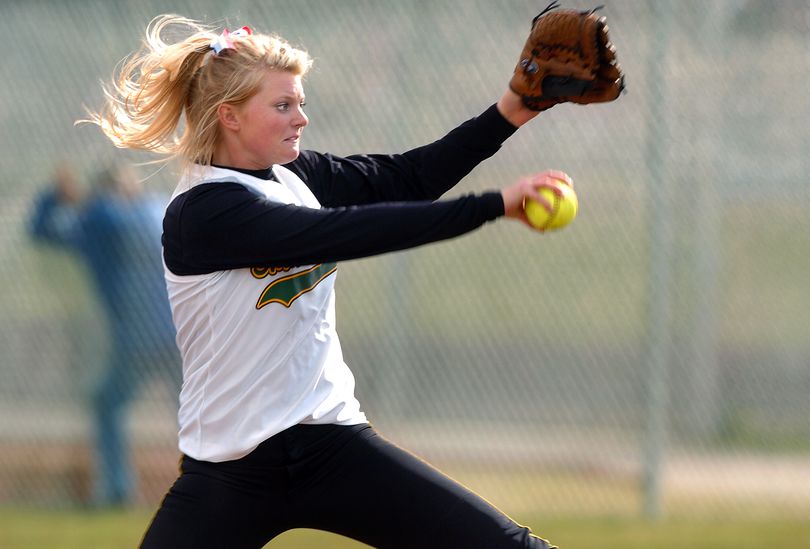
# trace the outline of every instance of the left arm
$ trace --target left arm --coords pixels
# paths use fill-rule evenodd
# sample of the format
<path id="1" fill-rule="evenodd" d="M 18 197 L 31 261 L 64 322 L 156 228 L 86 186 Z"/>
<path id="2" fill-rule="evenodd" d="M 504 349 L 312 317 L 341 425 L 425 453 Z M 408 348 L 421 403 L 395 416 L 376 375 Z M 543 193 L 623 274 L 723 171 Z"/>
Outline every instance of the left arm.
<path id="1" fill-rule="evenodd" d="M 437 141 L 396 155 L 371 154 L 342 157 L 303 150 L 299 158 L 286 166 L 297 174 L 310 188 L 323 206 L 329 207 L 418 200 L 436 200 L 472 171 L 479 163 L 495 154 L 505 140 L 518 129 L 511 120 L 522 122 L 514 106 L 502 100 L 476 117 L 465 122 Z"/>

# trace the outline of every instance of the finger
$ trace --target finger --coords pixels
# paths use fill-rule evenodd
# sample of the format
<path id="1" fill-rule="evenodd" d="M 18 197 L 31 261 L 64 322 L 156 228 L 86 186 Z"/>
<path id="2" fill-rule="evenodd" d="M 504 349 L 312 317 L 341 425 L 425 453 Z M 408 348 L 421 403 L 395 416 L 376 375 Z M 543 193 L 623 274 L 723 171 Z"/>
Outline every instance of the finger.
<path id="1" fill-rule="evenodd" d="M 608 32 L 609 28 L 606 22 L 606 18 L 600 18 L 597 35 L 598 46 L 601 52 L 603 60 L 610 62 L 616 59 L 616 51 L 615 47 L 610 40 Z"/>
<path id="2" fill-rule="evenodd" d="M 549 185 L 543 184 L 542 187 L 536 188 L 532 187 L 526 192 L 524 202 L 524 213 L 525 211 L 525 200 L 529 199 L 541 205 L 549 213 L 553 212 L 553 204 L 544 196 L 538 192 L 538 188 L 548 188 L 556 194 L 561 195 L 559 189 Z"/>
<path id="3" fill-rule="evenodd" d="M 563 182 L 573 188 L 573 181 L 571 177 L 566 173 L 562 171 L 556 170 L 549 170 L 543 174 L 550 179 Z"/>
<path id="4" fill-rule="evenodd" d="M 610 42 L 605 42 L 607 43 L 603 44 L 600 50 L 600 61 L 604 63 L 611 63 L 616 61 L 617 56 L 617 52 L 616 48 L 614 44 Z"/>
<path id="5" fill-rule="evenodd" d="M 609 64 L 601 64 L 597 70 L 596 77 L 598 81 L 613 83 L 621 77 L 621 69 L 620 65 L 613 63 Z"/>

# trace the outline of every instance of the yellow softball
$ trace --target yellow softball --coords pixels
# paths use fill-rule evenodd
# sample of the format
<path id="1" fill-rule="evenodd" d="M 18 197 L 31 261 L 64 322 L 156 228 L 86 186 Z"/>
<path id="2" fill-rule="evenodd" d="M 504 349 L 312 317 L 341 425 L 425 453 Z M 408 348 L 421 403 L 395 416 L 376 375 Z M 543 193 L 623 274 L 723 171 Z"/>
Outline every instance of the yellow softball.
<path id="1" fill-rule="evenodd" d="M 531 225 L 543 231 L 559 229 L 569 224 L 576 216 L 578 209 L 578 199 L 572 187 L 563 183 L 560 187 L 563 196 L 559 196 L 547 188 L 540 189 L 540 193 L 552 206 L 552 211 L 548 211 L 539 203 L 530 199 L 526 201 L 525 211 Z"/>

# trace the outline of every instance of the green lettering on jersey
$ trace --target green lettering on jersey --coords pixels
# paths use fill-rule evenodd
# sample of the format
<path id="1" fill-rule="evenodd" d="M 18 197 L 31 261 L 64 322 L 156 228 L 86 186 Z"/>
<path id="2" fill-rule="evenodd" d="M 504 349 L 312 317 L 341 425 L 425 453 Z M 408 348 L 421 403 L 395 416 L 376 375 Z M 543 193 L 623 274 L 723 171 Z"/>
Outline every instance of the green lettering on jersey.
<path id="1" fill-rule="evenodd" d="M 325 278 L 336 271 L 337 265 L 333 263 L 316 265 L 306 270 L 282 277 L 274 281 L 264 289 L 256 305 L 257 310 L 273 302 L 279 303 L 289 308 L 292 303 L 303 294 L 312 290 Z M 254 271 L 253 275 L 259 278 Z"/>

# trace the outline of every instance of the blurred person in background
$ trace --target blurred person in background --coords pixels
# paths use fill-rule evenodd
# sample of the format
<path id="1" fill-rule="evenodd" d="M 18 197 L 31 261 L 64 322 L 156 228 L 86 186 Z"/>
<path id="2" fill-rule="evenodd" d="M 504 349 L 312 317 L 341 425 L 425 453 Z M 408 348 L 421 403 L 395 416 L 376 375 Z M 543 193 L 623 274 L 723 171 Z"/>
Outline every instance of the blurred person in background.
<path id="1" fill-rule="evenodd" d="M 156 377 L 170 384 L 172 391 L 179 390 L 181 370 L 163 273 L 160 240 L 166 198 L 145 192 L 133 169 L 125 164 L 113 164 L 97 173 L 89 195 L 85 195 L 68 165 L 62 162 L 56 167 L 53 186 L 43 191 L 36 202 L 30 221 L 30 231 L 35 240 L 72 251 L 85 264 L 105 314 L 111 341 L 100 378 L 92 391 L 96 468 L 90 505 L 101 507 L 126 505 L 134 495 L 135 479 L 125 430 L 126 414 L 138 390 L 146 380 Z"/>

